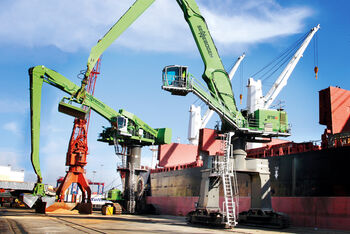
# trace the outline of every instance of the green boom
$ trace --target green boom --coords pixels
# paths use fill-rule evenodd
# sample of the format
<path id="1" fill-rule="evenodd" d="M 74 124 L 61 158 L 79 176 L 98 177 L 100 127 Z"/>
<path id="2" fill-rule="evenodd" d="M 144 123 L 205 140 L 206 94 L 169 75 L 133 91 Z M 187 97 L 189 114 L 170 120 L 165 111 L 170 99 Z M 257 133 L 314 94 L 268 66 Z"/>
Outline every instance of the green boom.
<path id="1" fill-rule="evenodd" d="M 201 15 L 198 6 L 194 0 L 176 0 L 183 12 L 185 19 L 189 25 L 192 33 L 205 65 L 205 70 L 202 77 L 207 84 L 211 94 L 220 104 L 227 108 L 238 121 L 245 121 L 240 111 L 237 109 L 230 81 L 227 73 L 224 68 L 216 48 L 205 21 Z M 150 7 L 155 0 L 136 0 L 134 3 L 118 21 L 111 28 L 99 42 L 91 50 L 87 65 L 87 69 L 85 77 L 87 77 L 96 63 L 100 55 L 133 23 L 146 9 Z"/>
<path id="2" fill-rule="evenodd" d="M 72 97 L 71 101 L 89 107 L 110 122 L 115 126 L 115 119 L 120 116 L 129 118 L 129 124 L 138 129 L 142 129 L 146 134 L 141 136 L 137 135 L 123 136 L 117 136 L 119 140 L 126 141 L 137 141 L 137 143 L 141 145 L 162 144 L 170 143 L 171 139 L 171 129 L 166 128 L 162 129 L 154 129 L 133 114 L 122 110 L 118 112 L 114 110 L 104 103 L 86 92 L 84 96 L 79 99 L 74 99 L 74 94 L 80 90 L 81 88 L 60 74 L 43 66 L 37 66 L 29 69 L 30 83 L 31 128 L 31 136 L 32 140 L 31 145 L 32 150 L 31 155 L 31 159 L 33 167 L 38 178 L 38 183 L 42 183 L 42 177 L 40 168 L 39 155 L 40 129 L 41 96 L 42 83 L 45 82 L 73 96 Z"/>
<path id="3" fill-rule="evenodd" d="M 195 0 L 176 0 L 184 13 L 184 17 L 189 26 L 205 66 L 205 69 L 202 78 L 206 82 L 209 92 L 206 91 L 200 83 L 195 80 L 191 74 L 187 72 L 187 67 L 175 65 L 166 66 L 163 70 L 163 84 L 162 88 L 170 92 L 175 95 L 185 96 L 188 92 L 193 92 L 213 110 L 218 113 L 223 123 L 222 130 L 227 131 L 237 130 L 241 132 L 248 133 L 253 137 L 262 135 L 267 137 L 276 136 L 288 136 L 288 123 L 281 118 L 280 123 L 276 124 L 276 119 L 271 119 L 257 118 L 257 116 L 244 116 L 237 108 L 230 80 L 228 75 L 224 68 L 221 60 L 204 18 L 201 14 Z M 284 116 L 285 114 L 278 112 L 272 114 L 278 119 L 278 115 Z M 271 124 L 275 126 L 272 129 Z"/>
<path id="4" fill-rule="evenodd" d="M 177 0 L 178 3 L 183 11 L 185 19 L 187 22 L 190 28 L 195 41 L 201 55 L 203 61 L 205 65 L 205 70 L 202 76 L 203 80 L 206 82 L 209 89 L 211 93 L 215 98 L 219 99 L 222 103 L 234 116 L 238 116 L 239 119 L 244 119 L 240 112 L 237 109 L 231 84 L 229 77 L 227 73 L 224 68 L 216 47 L 211 36 L 205 20 L 201 15 L 198 6 L 194 0 Z"/>
<path id="5" fill-rule="evenodd" d="M 129 9 L 111 28 L 97 44 L 91 50 L 90 55 L 88 59 L 87 66 L 87 70 L 85 76 L 87 78 L 95 65 L 98 59 L 102 54 L 121 34 L 141 15 L 155 0 L 137 0 Z"/>

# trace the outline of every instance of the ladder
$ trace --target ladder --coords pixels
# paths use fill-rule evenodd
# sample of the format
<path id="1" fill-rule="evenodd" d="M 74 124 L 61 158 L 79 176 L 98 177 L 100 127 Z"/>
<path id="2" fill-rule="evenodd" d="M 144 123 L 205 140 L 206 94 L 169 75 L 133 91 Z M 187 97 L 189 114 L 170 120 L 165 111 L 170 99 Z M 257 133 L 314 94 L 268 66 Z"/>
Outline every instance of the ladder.
<path id="1" fill-rule="evenodd" d="M 226 173 L 222 175 L 223 186 L 224 190 L 224 199 L 225 197 L 224 206 L 224 215 L 226 218 L 226 224 L 229 226 L 234 226 L 237 224 L 236 219 L 235 203 L 232 188 L 231 177 L 229 173 Z"/>
<path id="2" fill-rule="evenodd" d="M 115 153 L 121 161 L 121 168 L 127 168 L 127 157 L 128 151 L 126 147 L 125 146 L 121 146 L 118 142 L 117 137 L 117 135 L 115 131 L 113 134 L 113 140 Z"/>
<path id="3" fill-rule="evenodd" d="M 239 203 L 238 185 L 237 180 L 236 172 L 233 167 L 233 165 L 230 166 L 230 151 L 231 133 L 226 133 L 223 142 L 224 149 L 223 147 L 224 154 L 223 161 L 223 170 L 221 170 L 222 183 L 223 187 L 224 195 L 224 202 L 223 206 L 224 212 L 224 217 L 227 217 L 224 220 L 229 227 L 236 226 L 237 222 L 237 216 L 239 209 L 238 205 Z"/>

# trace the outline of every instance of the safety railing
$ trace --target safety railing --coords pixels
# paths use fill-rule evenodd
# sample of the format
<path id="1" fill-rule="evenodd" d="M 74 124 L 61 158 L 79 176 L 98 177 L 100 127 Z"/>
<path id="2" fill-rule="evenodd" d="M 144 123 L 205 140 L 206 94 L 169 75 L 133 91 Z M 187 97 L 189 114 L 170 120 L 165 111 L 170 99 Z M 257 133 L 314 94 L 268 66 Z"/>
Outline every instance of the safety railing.
<path id="1" fill-rule="evenodd" d="M 163 77 L 162 82 L 163 84 L 162 88 L 170 92 L 175 95 L 187 95 L 187 93 L 192 92 L 197 96 L 214 111 L 217 112 L 222 119 L 231 125 L 237 130 L 268 132 L 274 135 L 280 135 L 280 133 L 288 133 L 288 130 L 282 129 L 281 127 L 278 129 L 273 129 L 270 123 L 265 124 L 262 126 L 256 119 L 252 118 L 248 120 L 242 116 L 242 114 L 237 110 L 230 110 L 222 103 L 220 99 L 214 98 L 218 95 L 208 90 L 207 86 L 202 83 L 189 73 L 186 74 L 186 76 L 174 75 L 175 74 L 168 75 L 163 72 Z"/>

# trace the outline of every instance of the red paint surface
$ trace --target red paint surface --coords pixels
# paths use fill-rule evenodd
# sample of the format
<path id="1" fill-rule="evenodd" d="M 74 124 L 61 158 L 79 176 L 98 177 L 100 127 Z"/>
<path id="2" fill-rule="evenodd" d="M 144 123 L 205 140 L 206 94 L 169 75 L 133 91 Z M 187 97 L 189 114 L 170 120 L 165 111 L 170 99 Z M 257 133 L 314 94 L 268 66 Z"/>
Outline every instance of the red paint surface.
<path id="1" fill-rule="evenodd" d="M 167 197 L 163 196 L 165 197 L 147 197 L 147 203 L 149 204 L 153 204 L 159 212 L 161 214 L 181 216 L 184 216 L 188 213 L 193 210 L 195 210 L 195 203 L 198 202 L 198 197 Z M 240 197 L 239 206 L 241 211 L 242 210 L 248 210 L 250 206 L 250 198 L 248 197 Z M 220 201 L 219 199 L 221 210 L 224 201 L 224 197 L 220 197 Z"/>
<path id="2" fill-rule="evenodd" d="M 350 230 L 350 197 L 273 197 L 272 200 L 273 208 L 278 211 L 283 212 L 289 215 L 291 219 L 291 223 L 295 226 L 312 227 L 324 228 L 331 229 Z"/>
<path id="3" fill-rule="evenodd" d="M 273 156 L 280 156 L 292 154 L 304 153 L 304 152 L 320 150 L 322 148 L 312 142 L 295 143 L 293 142 L 285 142 L 287 143 L 275 144 L 268 144 L 262 147 L 247 150 L 247 156 L 251 158 L 263 158 Z"/>
<path id="4" fill-rule="evenodd" d="M 201 151 L 205 151 L 206 152 L 210 155 L 223 155 L 223 152 L 221 151 L 222 145 L 222 141 L 217 139 L 217 134 L 215 130 L 211 129 L 200 129 L 199 141 L 199 145 L 198 145 Z"/>
<path id="5" fill-rule="evenodd" d="M 199 201 L 198 200 L 198 197 L 147 197 L 147 203 L 150 204 L 154 205 L 159 213 L 169 215 L 184 216 L 189 212 L 195 209 L 195 202 Z"/>
<path id="6" fill-rule="evenodd" d="M 195 162 L 198 152 L 198 146 L 185 144 L 172 143 L 170 144 L 160 145 L 158 149 L 158 154 L 159 166 L 162 167 L 171 167 L 179 165 L 187 164 Z"/>
<path id="7" fill-rule="evenodd" d="M 169 144 L 160 145 L 158 149 L 158 158 L 160 167 L 172 167 L 176 166 L 189 164 L 200 161 L 198 155 L 198 150 L 206 152 L 210 155 L 223 155 L 223 152 L 221 151 L 222 145 L 222 141 L 217 138 L 217 134 L 215 130 L 211 129 L 201 129 L 199 135 L 200 133 L 199 140 L 199 146 L 194 145 L 173 143 Z"/>
<path id="8" fill-rule="evenodd" d="M 290 216 L 292 226 L 307 227 L 313 227 L 329 229 L 350 230 L 350 197 L 272 197 L 272 206 L 275 211 L 282 212 Z M 176 215 L 185 215 L 196 208 L 194 204 L 198 201 L 198 197 L 147 197 L 147 203 L 155 205 L 155 206 L 161 214 Z M 250 206 L 250 197 L 240 197 L 240 211 L 248 210 Z M 220 206 L 222 206 L 223 198 L 220 196 Z"/>
<path id="9" fill-rule="evenodd" d="M 320 100 L 319 108 L 319 112 L 320 124 L 327 125 L 327 129 L 329 129 L 331 134 L 334 134 L 342 132 L 350 132 L 350 91 L 335 87 L 330 87 L 320 91 L 319 94 L 319 102 Z"/>

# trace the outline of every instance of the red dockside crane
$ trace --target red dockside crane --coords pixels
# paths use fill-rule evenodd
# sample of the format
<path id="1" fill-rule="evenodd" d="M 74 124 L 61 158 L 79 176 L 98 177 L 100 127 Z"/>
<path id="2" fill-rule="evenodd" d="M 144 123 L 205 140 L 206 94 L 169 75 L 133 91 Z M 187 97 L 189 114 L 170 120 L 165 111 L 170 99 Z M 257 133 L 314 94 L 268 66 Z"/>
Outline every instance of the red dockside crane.
<path id="1" fill-rule="evenodd" d="M 91 203 L 91 191 L 86 175 L 84 167 L 87 163 L 88 147 L 87 140 L 87 136 L 90 118 L 90 111 L 89 111 L 86 119 L 75 118 L 72 132 L 71 137 L 69 142 L 68 151 L 66 157 L 66 166 L 69 166 L 69 169 L 66 174 L 56 193 L 58 196 L 58 201 L 64 201 L 64 195 L 67 188 L 73 183 L 77 183 L 82 192 L 82 203 Z M 97 77 L 100 73 L 100 60 L 99 58 L 94 68 L 89 75 L 87 82 L 86 91 L 93 95 L 94 95 L 95 86 Z M 87 201 L 86 198 L 86 192 L 87 194 Z"/>

